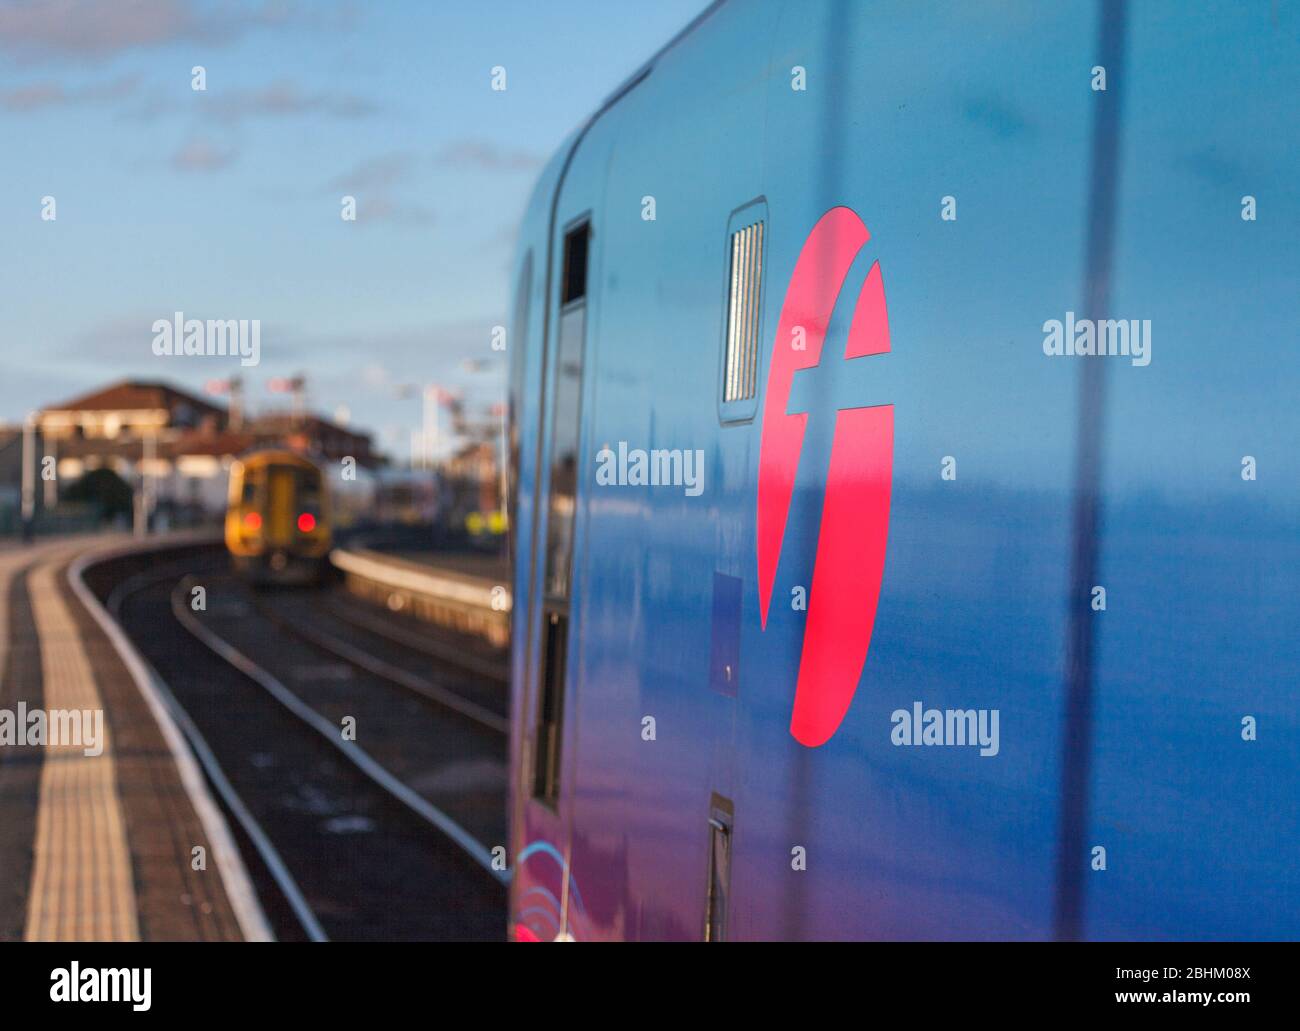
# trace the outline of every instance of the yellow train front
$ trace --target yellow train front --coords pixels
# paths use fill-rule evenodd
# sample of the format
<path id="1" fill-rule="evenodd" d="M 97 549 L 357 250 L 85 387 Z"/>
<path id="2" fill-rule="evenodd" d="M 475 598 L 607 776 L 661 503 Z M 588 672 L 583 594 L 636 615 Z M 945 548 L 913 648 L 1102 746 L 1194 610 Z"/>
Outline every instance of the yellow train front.
<path id="1" fill-rule="evenodd" d="M 323 576 L 332 539 L 328 493 L 321 467 L 299 454 L 285 450 L 262 450 L 244 455 L 231 466 L 225 540 L 236 572 L 256 583 L 296 584 L 313 583 Z"/>

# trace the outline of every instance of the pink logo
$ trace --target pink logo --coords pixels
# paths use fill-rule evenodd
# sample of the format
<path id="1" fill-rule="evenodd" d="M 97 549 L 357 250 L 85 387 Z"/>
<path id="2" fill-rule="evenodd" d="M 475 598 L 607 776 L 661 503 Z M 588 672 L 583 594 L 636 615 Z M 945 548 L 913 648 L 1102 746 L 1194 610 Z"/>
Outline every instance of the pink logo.
<path id="1" fill-rule="evenodd" d="M 893 405 L 837 410 L 790 729 L 796 740 L 809 748 L 822 745 L 834 735 L 849 708 L 868 654 L 884 570 L 892 477 Z M 761 619 L 765 629 L 807 421 L 807 413 L 786 414 L 795 372 L 818 366 L 828 324 L 852 263 L 871 236 L 861 219 L 847 207 L 834 207 L 819 219 L 801 249 L 784 300 L 770 362 L 763 408 L 757 496 L 757 559 Z M 883 284 L 879 263 L 873 263 L 857 297 L 844 360 L 887 353 L 891 349 Z M 793 347 L 798 328 L 803 330 L 804 349 Z"/>

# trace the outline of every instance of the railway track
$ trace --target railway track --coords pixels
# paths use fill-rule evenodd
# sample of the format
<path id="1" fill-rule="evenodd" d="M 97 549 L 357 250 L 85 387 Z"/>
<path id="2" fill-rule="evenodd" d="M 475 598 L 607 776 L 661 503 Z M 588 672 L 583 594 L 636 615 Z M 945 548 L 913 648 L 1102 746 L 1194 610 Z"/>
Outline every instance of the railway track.
<path id="1" fill-rule="evenodd" d="M 236 606 L 213 607 L 216 618 L 202 619 L 188 603 L 197 584 L 191 575 L 180 579 L 171 595 L 171 609 L 177 622 L 215 653 L 268 692 L 276 700 L 338 750 L 365 775 L 425 821 L 442 831 L 491 875 L 506 882 L 491 860 L 492 846 L 480 840 L 430 797 L 440 792 L 416 790 L 411 784 L 418 782 L 420 774 L 444 769 L 451 739 L 458 753 L 465 742 L 461 726 L 439 726 L 437 740 L 412 735 L 407 720 L 413 711 L 405 694 L 410 685 L 379 675 L 366 679 L 351 676 L 336 666 L 298 663 L 299 658 L 310 658 L 305 649 L 286 648 L 284 638 L 277 639 L 275 651 L 256 660 L 231 638 L 248 638 L 229 627 L 230 621 L 250 611 L 256 614 L 255 627 L 284 626 L 283 621 L 270 617 L 268 606 L 241 600 L 248 588 L 220 575 L 209 579 L 213 591 L 226 590 Z M 482 727 L 481 716 L 443 691 L 440 695 L 412 692 Z M 357 667 L 370 672 L 387 664 L 348 646 Z M 305 635 L 300 628 L 298 635 L 312 647 L 340 646 L 325 635 Z M 398 688 L 393 697 L 378 697 L 374 690 L 379 685 Z M 473 760 L 480 757 L 475 742 L 470 742 Z M 298 691 L 286 685 L 286 680 L 299 680 Z M 474 823 L 485 827 L 493 822 L 475 818 Z M 360 742 L 363 736 L 375 743 L 365 748 Z M 504 728 L 488 727 L 493 734 L 504 734 Z M 271 667 L 284 671 L 281 679 Z"/>
<path id="2" fill-rule="evenodd" d="M 258 596 L 220 570 L 220 555 L 197 553 L 147 569 L 93 568 L 86 578 L 111 605 L 128 637 L 169 688 L 195 749 L 237 829 L 278 937 L 304 939 L 502 939 L 505 927 L 505 874 L 492 860 L 492 848 L 504 844 L 505 740 L 494 712 L 474 702 L 421 694 L 412 688 L 410 671 L 394 680 L 382 676 L 389 663 L 353 642 L 334 640 L 355 652 L 350 663 L 272 614 L 279 599 L 310 609 L 322 599 L 318 592 Z M 194 586 L 204 587 L 207 605 L 196 611 L 192 604 Z M 424 681 L 451 694 L 440 670 Z"/>
<path id="3" fill-rule="evenodd" d="M 479 701 L 467 696 L 476 691 L 466 687 L 467 678 L 460 676 L 453 678 L 433 676 L 414 670 L 391 655 L 395 647 L 410 650 L 410 646 L 392 643 L 396 638 L 385 636 L 383 647 L 390 657 L 381 658 L 356 643 L 357 631 L 366 632 L 360 624 L 346 623 L 352 632 L 346 636 L 336 628 L 330 632 L 327 615 L 299 612 L 289 617 L 273 606 L 257 600 L 256 606 L 259 613 L 275 626 L 363 671 L 401 687 L 419 697 L 460 715 L 475 724 L 503 737 L 508 736 L 509 726 L 504 710 L 504 691 L 489 690 L 490 700 Z M 287 599 L 291 603 L 298 600 L 297 609 L 303 608 L 300 599 Z M 339 611 L 336 603 L 331 612 Z M 428 658 L 420 659 L 427 666 Z"/>

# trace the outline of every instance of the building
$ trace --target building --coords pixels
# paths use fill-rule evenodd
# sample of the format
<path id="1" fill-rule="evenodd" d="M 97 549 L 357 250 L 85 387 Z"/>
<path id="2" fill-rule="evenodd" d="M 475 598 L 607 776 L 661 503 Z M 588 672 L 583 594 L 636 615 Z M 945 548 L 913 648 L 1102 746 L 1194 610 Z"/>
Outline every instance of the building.
<path id="1" fill-rule="evenodd" d="M 137 495 L 162 524 L 191 523 L 209 519 L 224 511 L 229 468 L 236 455 L 257 446 L 283 446 L 320 455 L 329 461 L 353 456 L 363 468 L 377 463 L 369 435 L 348 430 L 317 416 L 273 413 L 232 423 L 228 410 L 165 382 L 125 380 L 36 412 L 39 455 L 53 460 L 60 495 L 92 470 L 108 468 L 137 491 Z M 21 476 L 21 426 L 16 437 L 0 435 L 0 464 L 17 454 L 16 482 Z M 46 508 L 55 501 L 52 488 L 41 489 Z"/>
<path id="2" fill-rule="evenodd" d="M 251 443 L 251 438 L 229 439 L 227 410 L 163 382 L 126 380 L 49 407 L 36 413 L 40 455 L 54 459 L 60 493 L 94 470 L 109 469 L 131 486 L 142 485 L 152 509 L 163 514 L 163 521 L 192 521 L 223 506 L 227 465 L 213 450 L 236 452 Z M 191 457 L 192 445 L 201 442 L 198 454 Z"/>
<path id="3" fill-rule="evenodd" d="M 452 508 L 458 518 L 474 512 L 484 515 L 499 511 L 503 507 L 500 475 L 501 469 L 497 444 L 491 441 L 476 441 L 465 444 L 445 462 L 444 472 L 453 497 Z"/>
<path id="4" fill-rule="evenodd" d="M 372 449 L 371 435 L 356 432 L 318 416 L 309 414 L 298 415 L 288 412 L 270 412 L 258 416 L 249 423 L 249 429 L 259 443 L 282 443 L 295 449 L 317 455 L 328 461 L 337 462 L 349 457 L 354 458 L 359 466 L 371 468 L 383 463 Z"/>

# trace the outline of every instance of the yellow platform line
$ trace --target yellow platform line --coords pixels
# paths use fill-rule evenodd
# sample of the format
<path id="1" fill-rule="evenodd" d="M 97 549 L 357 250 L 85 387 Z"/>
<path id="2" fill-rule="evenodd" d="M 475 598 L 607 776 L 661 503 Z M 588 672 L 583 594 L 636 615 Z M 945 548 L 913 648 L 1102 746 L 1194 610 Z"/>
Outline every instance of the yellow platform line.
<path id="1" fill-rule="evenodd" d="M 125 823 L 117 789 L 116 770 L 105 717 L 101 741 L 103 754 L 86 756 L 82 746 L 46 744 L 41 774 L 32 877 L 24 938 L 30 941 L 130 941 L 139 939 L 137 908 Z M 76 624 L 56 584 L 58 560 L 45 562 L 30 573 L 28 584 L 34 620 L 39 635 L 45 710 L 104 710 Z"/>

